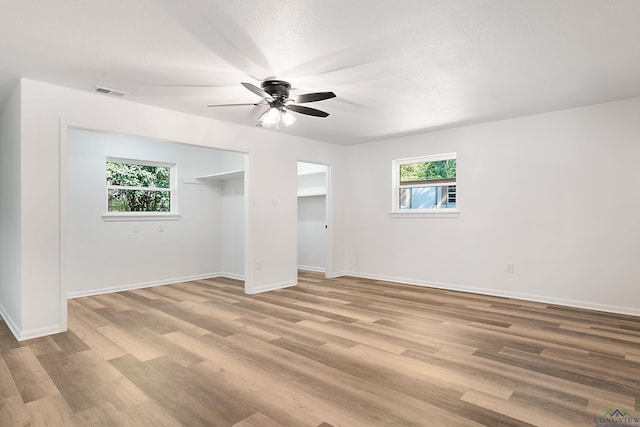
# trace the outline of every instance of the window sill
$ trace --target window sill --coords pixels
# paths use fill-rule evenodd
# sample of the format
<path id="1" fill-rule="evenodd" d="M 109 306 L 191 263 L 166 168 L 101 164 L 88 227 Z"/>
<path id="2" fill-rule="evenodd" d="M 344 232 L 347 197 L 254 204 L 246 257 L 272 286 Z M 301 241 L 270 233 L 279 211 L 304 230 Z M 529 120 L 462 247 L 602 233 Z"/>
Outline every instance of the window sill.
<path id="1" fill-rule="evenodd" d="M 427 209 L 423 210 L 394 211 L 389 213 L 390 217 L 395 218 L 445 218 L 454 219 L 459 217 L 460 211 L 456 209 Z"/>
<path id="2" fill-rule="evenodd" d="M 116 221 L 172 221 L 181 219 L 181 214 L 171 213 L 153 213 L 149 212 L 131 213 L 120 213 L 110 212 L 102 214 L 102 220 L 107 222 Z"/>

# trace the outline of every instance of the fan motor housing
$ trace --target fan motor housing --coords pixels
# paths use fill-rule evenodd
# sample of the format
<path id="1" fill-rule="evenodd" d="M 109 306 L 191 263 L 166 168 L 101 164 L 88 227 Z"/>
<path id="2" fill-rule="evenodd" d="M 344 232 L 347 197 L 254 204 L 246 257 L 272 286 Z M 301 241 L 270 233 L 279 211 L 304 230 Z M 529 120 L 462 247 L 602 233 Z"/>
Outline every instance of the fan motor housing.
<path id="1" fill-rule="evenodd" d="M 291 87 L 291 83 L 281 80 L 266 80 L 261 83 L 261 88 L 275 99 L 284 100 L 289 97 L 289 91 Z"/>

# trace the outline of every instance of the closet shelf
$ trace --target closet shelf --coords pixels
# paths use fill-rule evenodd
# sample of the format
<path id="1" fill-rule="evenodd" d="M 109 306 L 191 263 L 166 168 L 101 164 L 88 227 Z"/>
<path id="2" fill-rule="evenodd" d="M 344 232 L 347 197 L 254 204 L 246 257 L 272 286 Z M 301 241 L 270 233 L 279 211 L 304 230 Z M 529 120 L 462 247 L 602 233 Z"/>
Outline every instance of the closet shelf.
<path id="1" fill-rule="evenodd" d="M 210 180 L 220 180 L 235 179 L 244 177 L 244 170 L 237 170 L 231 171 L 218 173 L 197 177 L 196 179 L 205 181 Z"/>
<path id="2" fill-rule="evenodd" d="M 298 190 L 297 197 L 307 197 L 322 196 L 326 196 L 326 191 L 322 190 L 312 191 L 302 191 Z"/>

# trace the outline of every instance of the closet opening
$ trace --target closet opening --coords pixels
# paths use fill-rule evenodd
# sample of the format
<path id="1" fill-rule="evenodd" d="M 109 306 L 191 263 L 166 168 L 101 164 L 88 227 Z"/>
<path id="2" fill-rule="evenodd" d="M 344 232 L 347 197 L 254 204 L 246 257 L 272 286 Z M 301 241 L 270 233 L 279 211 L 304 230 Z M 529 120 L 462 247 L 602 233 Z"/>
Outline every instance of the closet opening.
<path id="1" fill-rule="evenodd" d="M 329 272 L 328 240 L 329 214 L 328 198 L 329 178 L 329 166 L 321 164 L 298 161 L 297 166 L 297 261 L 298 270 L 312 271 L 325 273 L 325 277 Z"/>

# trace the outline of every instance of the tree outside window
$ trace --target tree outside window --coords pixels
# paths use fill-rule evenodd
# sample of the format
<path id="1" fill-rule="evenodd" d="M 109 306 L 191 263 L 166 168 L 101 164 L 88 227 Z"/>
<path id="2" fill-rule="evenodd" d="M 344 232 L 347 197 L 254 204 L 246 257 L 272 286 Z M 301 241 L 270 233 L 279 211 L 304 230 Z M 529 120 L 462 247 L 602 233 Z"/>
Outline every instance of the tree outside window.
<path id="1" fill-rule="evenodd" d="M 172 175 L 173 165 L 162 165 L 129 161 L 106 161 L 106 174 L 108 202 L 108 212 L 172 212 Z"/>

